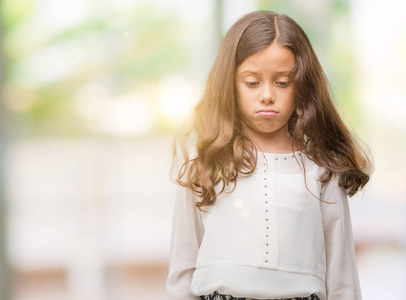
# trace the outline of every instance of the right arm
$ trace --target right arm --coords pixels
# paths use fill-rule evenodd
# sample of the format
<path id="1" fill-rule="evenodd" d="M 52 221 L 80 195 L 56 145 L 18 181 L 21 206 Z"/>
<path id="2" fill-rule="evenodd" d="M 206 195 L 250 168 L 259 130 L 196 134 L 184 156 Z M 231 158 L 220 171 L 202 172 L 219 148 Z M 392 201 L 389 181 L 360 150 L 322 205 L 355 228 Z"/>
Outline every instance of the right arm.
<path id="1" fill-rule="evenodd" d="M 204 230 L 200 212 L 196 206 L 196 198 L 192 191 L 178 185 L 177 195 L 175 201 L 175 207 L 173 217 L 170 252 L 169 263 L 169 272 L 166 285 L 168 300 L 194 300 L 200 298 L 191 294 L 190 290 L 192 275 L 195 269 L 197 257 L 202 238 L 203 238 Z"/>

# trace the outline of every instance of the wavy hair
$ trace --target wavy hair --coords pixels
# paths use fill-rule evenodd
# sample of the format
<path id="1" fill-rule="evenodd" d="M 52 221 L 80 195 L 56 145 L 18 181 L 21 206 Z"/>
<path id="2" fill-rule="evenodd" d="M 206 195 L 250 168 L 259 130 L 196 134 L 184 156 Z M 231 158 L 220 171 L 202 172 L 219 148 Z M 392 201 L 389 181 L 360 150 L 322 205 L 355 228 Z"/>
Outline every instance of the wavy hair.
<path id="1" fill-rule="evenodd" d="M 231 27 L 225 37 L 213 66 L 209 74 L 204 92 L 194 111 L 190 127 L 174 141 L 173 167 L 177 170 L 177 183 L 192 190 L 202 200 L 196 203 L 199 209 L 204 211 L 202 207 L 214 204 L 218 196 L 231 186 L 233 191 L 239 173 L 248 175 L 255 171 L 257 157 L 256 146 L 244 133 L 236 99 L 235 84 L 236 69 L 248 57 L 264 49 L 273 43 L 289 48 L 294 53 L 296 60 L 292 76 L 296 107 L 288 122 L 288 131 L 292 138 L 292 152 L 296 151 L 299 146 L 304 154 L 321 167 L 325 167 L 326 171 L 318 180 L 323 183 L 328 182 L 334 173 L 340 176 L 339 185 L 345 188 L 348 195 L 352 196 L 368 182 L 373 169 L 372 159 L 349 131 L 337 112 L 329 92 L 327 78 L 305 33 L 297 23 L 287 16 L 268 11 L 257 11 L 244 16 Z M 194 145 L 195 153 L 191 154 L 190 144 Z M 176 163 L 181 156 L 181 164 Z M 221 183 L 219 190 L 214 188 Z"/>

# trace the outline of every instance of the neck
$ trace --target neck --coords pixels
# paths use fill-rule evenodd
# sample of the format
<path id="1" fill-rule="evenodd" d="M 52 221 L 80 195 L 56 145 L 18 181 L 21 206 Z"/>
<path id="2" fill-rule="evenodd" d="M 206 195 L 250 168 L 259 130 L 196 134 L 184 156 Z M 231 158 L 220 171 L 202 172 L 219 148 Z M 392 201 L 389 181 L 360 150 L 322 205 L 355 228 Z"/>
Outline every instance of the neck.
<path id="1" fill-rule="evenodd" d="M 247 135 L 257 146 L 259 151 L 270 153 L 292 153 L 292 143 L 293 139 L 290 135 L 287 130 L 287 125 L 285 130 L 279 130 L 275 132 L 263 133 L 251 130 L 247 127 L 243 129 Z M 294 151 L 301 150 L 296 144 Z"/>

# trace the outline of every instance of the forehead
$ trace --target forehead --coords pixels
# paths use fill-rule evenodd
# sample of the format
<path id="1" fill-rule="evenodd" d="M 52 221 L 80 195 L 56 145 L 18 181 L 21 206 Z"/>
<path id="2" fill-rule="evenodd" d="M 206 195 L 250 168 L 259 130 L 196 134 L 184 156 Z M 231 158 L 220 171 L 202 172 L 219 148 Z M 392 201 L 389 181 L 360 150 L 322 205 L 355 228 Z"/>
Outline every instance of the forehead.
<path id="1" fill-rule="evenodd" d="M 271 45 L 260 51 L 252 55 L 245 59 L 242 63 L 237 69 L 237 73 L 249 72 L 254 73 L 264 72 L 277 73 L 289 73 L 293 69 L 295 62 L 295 55 L 289 48 L 275 44 L 271 44 Z"/>

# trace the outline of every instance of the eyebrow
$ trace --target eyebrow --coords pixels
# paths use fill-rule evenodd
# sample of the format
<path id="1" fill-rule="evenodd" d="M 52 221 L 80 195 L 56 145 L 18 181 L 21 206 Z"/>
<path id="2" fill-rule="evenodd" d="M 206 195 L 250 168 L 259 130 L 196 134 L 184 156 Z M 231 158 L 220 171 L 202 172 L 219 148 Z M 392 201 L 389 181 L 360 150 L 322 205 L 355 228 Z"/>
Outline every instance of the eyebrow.
<path id="1" fill-rule="evenodd" d="M 253 71 L 248 70 L 238 73 L 241 75 L 246 73 L 255 74 L 255 75 L 259 73 L 255 72 L 257 71 Z M 286 70 L 284 70 L 282 71 L 278 71 L 274 73 L 277 74 L 288 74 L 292 72 L 288 70 L 284 71 Z"/>

